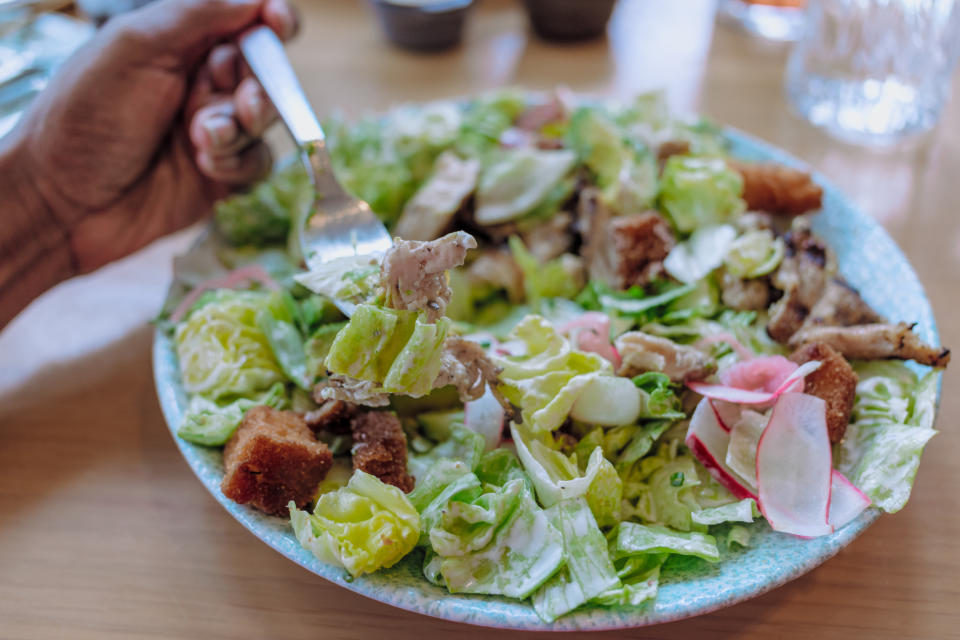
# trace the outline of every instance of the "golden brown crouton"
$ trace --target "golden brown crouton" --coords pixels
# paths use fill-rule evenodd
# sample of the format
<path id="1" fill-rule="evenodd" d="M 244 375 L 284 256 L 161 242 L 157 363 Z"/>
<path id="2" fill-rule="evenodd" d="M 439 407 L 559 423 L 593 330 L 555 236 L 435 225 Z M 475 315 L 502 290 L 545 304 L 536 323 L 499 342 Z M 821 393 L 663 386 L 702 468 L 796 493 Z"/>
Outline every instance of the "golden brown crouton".
<path id="1" fill-rule="evenodd" d="M 395 486 L 406 492 L 410 492 L 414 486 L 414 478 L 407 473 L 407 442 L 399 419 L 392 413 L 381 411 L 366 411 L 355 416 L 351 422 L 354 444 L 352 451 L 353 467 L 375 476 L 385 483 Z"/>
<path id="2" fill-rule="evenodd" d="M 654 212 L 648 212 L 633 215 L 614 217 L 608 225 L 607 238 L 610 244 L 609 259 L 619 287 L 627 288 L 633 285 L 644 285 L 661 275 L 663 271 L 663 262 L 676 242 L 669 224 L 662 216 Z"/>
<path id="3" fill-rule="evenodd" d="M 332 464 L 332 454 L 325 444 L 317 441 L 303 419 L 294 412 L 278 411 L 266 406 L 257 406 L 248 410 L 238 430 L 224 447 L 225 474 L 221 486 L 224 495 L 241 504 L 248 504 L 271 515 L 287 516 L 287 503 L 292 500 L 300 507 L 306 506 L 312 499 Z"/>
<path id="4" fill-rule="evenodd" d="M 748 210 L 754 210 L 793 216 L 820 209 L 822 200 L 822 188 L 814 183 L 809 173 L 777 164 L 752 164 L 733 161 L 728 161 L 729 166 L 742 175 L 744 186 L 742 198 L 746 202 Z"/>
<path id="5" fill-rule="evenodd" d="M 804 392 L 822 399 L 826 404 L 826 421 L 831 443 L 836 443 L 842 440 L 849 421 L 855 398 L 858 376 L 843 356 L 827 344 L 821 343 L 810 343 L 799 348 L 790 355 L 790 359 L 798 365 L 815 360 L 821 362 L 820 368 L 804 377 Z"/>
<path id="6" fill-rule="evenodd" d="M 335 434 L 350 434 L 350 421 L 358 414 L 361 408 L 357 405 L 343 400 L 325 400 L 317 409 L 305 413 L 303 417 L 308 427 L 316 434 L 324 431 Z"/>

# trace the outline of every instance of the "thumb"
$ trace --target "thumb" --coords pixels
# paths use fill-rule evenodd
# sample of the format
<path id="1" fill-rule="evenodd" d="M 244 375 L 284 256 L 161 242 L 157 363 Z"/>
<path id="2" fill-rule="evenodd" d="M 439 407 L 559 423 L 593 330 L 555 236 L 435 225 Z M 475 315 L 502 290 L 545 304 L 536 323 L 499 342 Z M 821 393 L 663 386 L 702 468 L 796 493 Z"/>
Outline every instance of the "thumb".
<path id="1" fill-rule="evenodd" d="M 176 68 L 188 68 L 194 66 L 216 43 L 236 34 L 260 18 L 263 4 L 262 0 L 159 0 L 142 8 L 112 20 L 107 26 L 120 41 L 132 46 L 127 47 L 129 55 L 149 57 L 158 65 Z"/>

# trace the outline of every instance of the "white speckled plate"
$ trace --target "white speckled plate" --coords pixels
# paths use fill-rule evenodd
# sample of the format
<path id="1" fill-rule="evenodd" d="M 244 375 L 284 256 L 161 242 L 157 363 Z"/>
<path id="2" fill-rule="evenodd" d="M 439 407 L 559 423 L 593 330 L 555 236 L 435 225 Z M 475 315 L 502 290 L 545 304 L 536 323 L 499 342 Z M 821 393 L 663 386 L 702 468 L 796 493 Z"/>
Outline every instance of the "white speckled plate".
<path id="1" fill-rule="evenodd" d="M 873 523 L 880 513 L 872 508 L 832 536 L 807 540 L 773 532 L 763 523 L 754 524 L 750 548 L 736 552 L 724 552 L 722 561 L 715 565 L 674 556 L 665 568 L 656 601 L 641 608 L 596 608 L 577 611 L 549 624 L 539 619 L 530 605 L 497 597 L 453 595 L 427 582 L 420 573 L 421 559 L 416 552 L 391 569 L 352 580 L 339 568 L 321 563 L 299 545 L 284 519 L 270 517 L 224 498 L 219 487 L 223 469 L 220 450 L 193 445 L 174 436 L 186 406 L 172 342 L 161 330 L 156 333 L 154 346 L 154 366 L 156 386 L 165 418 L 182 454 L 198 478 L 227 511 L 264 542 L 294 562 L 324 578 L 367 597 L 409 610 L 449 620 L 494 627 L 547 630 L 594 630 L 637 627 L 699 615 L 757 596 L 804 574 L 836 554 Z M 939 345 L 933 312 L 913 269 L 887 233 L 820 176 L 815 177 L 824 188 L 823 212 L 816 216 L 814 227 L 837 252 L 841 272 L 874 308 L 890 319 L 916 322 L 920 337 Z M 733 155 L 745 159 L 799 165 L 797 159 L 736 131 L 726 131 Z"/>

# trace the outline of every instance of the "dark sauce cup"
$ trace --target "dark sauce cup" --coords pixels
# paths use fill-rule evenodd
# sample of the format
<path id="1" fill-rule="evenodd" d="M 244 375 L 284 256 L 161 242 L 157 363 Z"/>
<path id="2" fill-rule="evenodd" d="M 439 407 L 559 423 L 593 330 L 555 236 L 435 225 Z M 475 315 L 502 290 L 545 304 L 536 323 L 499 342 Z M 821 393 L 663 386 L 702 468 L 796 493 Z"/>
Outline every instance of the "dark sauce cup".
<path id="1" fill-rule="evenodd" d="M 387 38 L 398 47 L 419 51 L 439 51 L 454 47 L 461 42 L 464 22 L 473 0 L 445 0 L 429 2 L 405 2 L 401 0 L 370 0 Z"/>
<path id="2" fill-rule="evenodd" d="M 555 41 L 573 41 L 593 39 L 602 36 L 617 0 L 524 0 L 533 30 L 543 39 Z"/>

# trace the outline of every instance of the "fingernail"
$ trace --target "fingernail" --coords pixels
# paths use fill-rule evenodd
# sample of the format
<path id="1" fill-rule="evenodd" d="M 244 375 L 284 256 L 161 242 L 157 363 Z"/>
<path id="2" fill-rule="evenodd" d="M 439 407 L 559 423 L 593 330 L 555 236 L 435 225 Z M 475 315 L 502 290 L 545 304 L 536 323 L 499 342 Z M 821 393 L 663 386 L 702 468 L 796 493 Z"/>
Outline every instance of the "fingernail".
<path id="1" fill-rule="evenodd" d="M 233 118 L 222 115 L 213 115 L 204 120 L 202 125 L 214 147 L 221 147 L 225 146 L 234 140 L 237 134 L 237 128 Z"/>
<path id="2" fill-rule="evenodd" d="M 259 90 L 255 91 L 251 91 L 249 96 L 248 105 L 249 109 L 258 130 L 267 124 L 267 106 L 265 101 L 261 95 Z"/>

